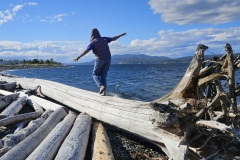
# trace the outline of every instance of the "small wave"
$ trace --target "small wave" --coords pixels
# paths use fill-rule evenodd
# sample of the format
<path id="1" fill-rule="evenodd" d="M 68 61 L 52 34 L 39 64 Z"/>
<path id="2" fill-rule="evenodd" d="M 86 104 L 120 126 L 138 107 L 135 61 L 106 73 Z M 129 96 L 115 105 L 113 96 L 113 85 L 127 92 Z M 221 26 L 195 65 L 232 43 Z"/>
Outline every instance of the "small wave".
<path id="1" fill-rule="evenodd" d="M 107 92 L 107 96 L 118 97 L 118 98 L 122 98 L 123 97 L 119 94 L 110 92 Z"/>
<path id="2" fill-rule="evenodd" d="M 3 73 L 17 71 L 15 70 L 6 70 L 8 71 L 3 71 Z"/>

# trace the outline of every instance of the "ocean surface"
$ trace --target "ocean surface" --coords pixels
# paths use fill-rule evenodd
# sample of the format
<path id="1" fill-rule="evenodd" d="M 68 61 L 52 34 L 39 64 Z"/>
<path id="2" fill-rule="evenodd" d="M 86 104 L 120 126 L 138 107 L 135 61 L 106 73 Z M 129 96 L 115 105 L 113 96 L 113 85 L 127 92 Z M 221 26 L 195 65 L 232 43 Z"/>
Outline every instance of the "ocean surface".
<path id="1" fill-rule="evenodd" d="M 172 90 L 178 83 L 181 80 L 187 69 L 189 64 L 187 63 L 167 63 L 165 64 L 140 64 L 136 65 L 130 64 L 122 65 L 111 65 L 108 75 L 107 80 L 108 84 L 107 93 L 110 96 L 115 96 L 123 98 L 145 101 L 151 101 L 159 98 L 163 96 Z M 94 81 L 92 77 L 93 65 L 69 65 L 69 67 L 53 68 L 43 68 L 31 69 L 13 70 L 5 71 L 5 73 L 23 77 L 44 79 L 58 82 L 78 88 L 95 92 L 98 92 L 99 90 Z M 236 83 L 239 79 L 239 74 L 236 78 Z"/>

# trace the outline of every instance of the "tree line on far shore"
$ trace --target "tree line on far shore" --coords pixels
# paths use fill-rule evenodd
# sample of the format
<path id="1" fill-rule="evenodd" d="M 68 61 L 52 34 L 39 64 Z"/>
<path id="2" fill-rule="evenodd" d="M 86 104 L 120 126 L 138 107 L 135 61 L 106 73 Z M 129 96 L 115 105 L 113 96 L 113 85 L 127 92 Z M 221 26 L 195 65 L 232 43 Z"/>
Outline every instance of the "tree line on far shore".
<path id="1" fill-rule="evenodd" d="M 30 60 L 23 60 L 22 63 L 25 64 L 59 64 L 57 62 L 52 59 L 54 58 L 49 59 L 51 60 L 48 59 L 44 61 L 45 60 L 39 59 L 41 60 L 36 59 Z"/>
<path id="2" fill-rule="evenodd" d="M 3 64 L 45 64 L 52 65 L 59 64 L 59 62 L 54 61 L 54 59 L 52 58 L 50 59 L 42 60 L 42 59 L 24 60 L 26 59 L 22 60 L 6 60 L 0 59 L 0 62 Z"/>

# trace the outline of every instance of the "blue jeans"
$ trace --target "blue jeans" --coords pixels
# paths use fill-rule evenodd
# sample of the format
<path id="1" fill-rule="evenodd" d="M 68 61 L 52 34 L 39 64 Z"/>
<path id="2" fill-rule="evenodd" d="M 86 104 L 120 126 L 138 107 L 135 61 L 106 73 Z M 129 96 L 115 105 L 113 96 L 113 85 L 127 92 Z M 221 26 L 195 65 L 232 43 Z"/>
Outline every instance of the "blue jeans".
<path id="1" fill-rule="evenodd" d="M 105 88 L 106 89 L 107 82 L 106 82 L 107 80 L 106 79 L 108 71 L 110 67 L 111 61 L 111 59 L 105 59 L 101 60 L 97 59 L 95 62 L 95 63 L 93 71 L 93 78 L 96 83 L 98 86 L 99 88 L 102 84 Z"/>

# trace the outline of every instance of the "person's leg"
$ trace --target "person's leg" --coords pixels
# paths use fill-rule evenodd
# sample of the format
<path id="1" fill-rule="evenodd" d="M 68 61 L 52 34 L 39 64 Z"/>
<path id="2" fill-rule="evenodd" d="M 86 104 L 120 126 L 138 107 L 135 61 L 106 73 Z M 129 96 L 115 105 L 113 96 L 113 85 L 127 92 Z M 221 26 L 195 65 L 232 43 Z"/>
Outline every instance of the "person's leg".
<path id="1" fill-rule="evenodd" d="M 101 76 L 102 64 L 101 60 L 96 60 L 95 63 L 93 71 L 93 78 L 98 87 L 100 87 L 102 84 Z"/>
<path id="2" fill-rule="evenodd" d="M 105 62 L 101 72 L 101 78 L 102 84 L 104 87 L 106 91 L 107 85 L 107 74 L 110 67 L 111 61 L 111 59 L 108 59 L 104 60 Z"/>

